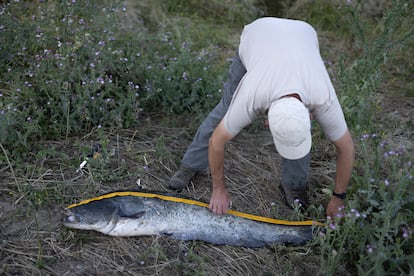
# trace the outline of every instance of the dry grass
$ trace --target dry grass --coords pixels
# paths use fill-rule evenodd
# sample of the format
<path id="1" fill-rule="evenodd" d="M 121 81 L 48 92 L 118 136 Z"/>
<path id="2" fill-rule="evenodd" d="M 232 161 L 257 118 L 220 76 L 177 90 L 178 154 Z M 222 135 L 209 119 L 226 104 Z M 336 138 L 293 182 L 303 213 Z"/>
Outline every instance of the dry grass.
<path id="1" fill-rule="evenodd" d="M 92 132 L 82 137 L 74 137 L 67 141 L 52 141 L 40 143 L 33 152 L 36 156 L 37 163 L 10 168 L 9 164 L 0 164 L 0 274 L 9 275 L 94 275 L 99 274 L 156 275 L 265 275 L 308 275 L 319 271 L 319 257 L 317 251 L 311 244 L 300 247 L 277 245 L 266 248 L 254 249 L 225 246 L 215 246 L 201 242 L 184 242 L 162 237 L 143 237 L 121 238 L 105 236 L 98 233 L 66 229 L 61 222 L 64 207 L 76 201 L 114 190 L 138 188 L 138 184 L 148 190 L 168 191 L 164 186 L 177 167 L 181 156 L 190 142 L 193 134 L 186 129 L 162 126 L 159 122 L 151 121 L 134 130 L 116 129 Z M 225 169 L 227 182 L 233 201 L 234 210 L 283 219 L 297 219 L 297 214 L 284 205 L 278 186 L 280 181 L 280 158 L 274 148 L 269 131 L 261 126 L 240 133 L 227 147 Z M 321 215 L 328 197 L 321 189 L 331 187 L 335 172 L 335 156 L 332 146 L 315 131 L 312 155 L 309 193 L 313 206 L 304 216 L 314 219 Z M 412 99 L 387 98 L 383 100 L 392 103 L 384 111 L 392 126 L 407 125 L 406 119 L 412 117 Z M 182 194 L 208 202 L 211 190 L 211 178 L 206 172 L 198 175 Z M 97 142 L 103 145 L 102 157 L 89 163 L 80 174 L 75 172 L 92 145 Z M 405 129 L 406 137 L 402 142 L 401 132 L 397 128 L 389 134 L 392 142 L 406 145 L 408 150 L 412 152 L 413 148 L 408 137 L 412 137 L 412 129 Z M 349 274 L 345 268 L 341 268 L 344 274 Z"/>
<path id="2" fill-rule="evenodd" d="M 92 232 L 65 229 L 61 223 L 63 207 L 75 201 L 118 189 L 137 189 L 139 184 L 147 190 L 168 191 L 164 186 L 178 165 L 179 158 L 193 137 L 186 129 L 165 127 L 150 123 L 135 130 L 109 130 L 102 132 L 93 132 L 83 137 L 73 138 L 65 142 L 50 142 L 39 144 L 39 149 L 48 149 L 40 163 L 13 168 L 14 178 L 11 168 L 3 164 L 0 193 L 0 274 L 34 274 L 69 275 L 114 274 L 121 272 L 133 275 L 157 275 L 185 274 L 218 275 L 287 274 L 303 275 L 310 271 L 318 271 L 318 261 L 310 246 L 298 247 L 274 246 L 270 248 L 254 249 L 225 246 L 214 246 L 201 242 L 182 242 L 160 237 L 115 238 Z M 233 201 L 233 209 L 255 214 L 279 218 L 294 218 L 294 212 L 284 205 L 278 188 L 280 159 L 274 148 L 270 132 L 260 127 L 257 131 L 244 132 L 228 145 L 226 156 L 226 178 Z M 330 180 L 322 176 L 332 169 L 330 158 L 312 163 L 311 194 L 317 204 L 323 204 L 324 198 L 320 195 L 321 183 L 327 184 Z M 210 177 L 206 172 L 198 175 L 187 189 L 182 194 L 208 202 L 211 189 Z M 77 166 L 95 141 L 103 145 L 103 156 L 84 168 L 82 173 L 76 173 Z"/>

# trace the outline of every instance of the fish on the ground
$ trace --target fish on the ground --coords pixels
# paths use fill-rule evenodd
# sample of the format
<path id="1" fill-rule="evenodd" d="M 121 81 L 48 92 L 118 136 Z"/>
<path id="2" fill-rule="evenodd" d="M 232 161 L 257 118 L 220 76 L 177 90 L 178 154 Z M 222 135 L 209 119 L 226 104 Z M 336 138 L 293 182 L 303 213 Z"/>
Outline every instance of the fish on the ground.
<path id="1" fill-rule="evenodd" d="M 65 226 L 71 228 L 97 231 L 112 236 L 140 236 L 157 235 L 169 237 L 180 240 L 199 240 L 214 244 L 225 244 L 234 246 L 253 247 L 261 247 L 273 244 L 288 244 L 301 245 L 312 239 L 314 227 L 310 225 L 301 226 L 283 225 L 256 221 L 230 214 L 222 215 L 215 214 L 205 207 L 179 202 L 175 202 L 154 197 L 146 197 L 131 195 L 121 195 L 114 193 L 103 197 L 71 205 L 66 208 L 63 222 Z"/>

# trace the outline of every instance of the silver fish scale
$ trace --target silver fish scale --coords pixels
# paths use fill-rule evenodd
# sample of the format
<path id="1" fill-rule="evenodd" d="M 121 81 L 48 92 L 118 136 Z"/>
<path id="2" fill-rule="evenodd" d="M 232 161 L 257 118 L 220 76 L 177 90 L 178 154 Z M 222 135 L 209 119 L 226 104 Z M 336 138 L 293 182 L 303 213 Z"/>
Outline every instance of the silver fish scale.
<path id="1" fill-rule="evenodd" d="M 68 227 L 80 229 L 91 230 L 114 236 L 137 236 L 158 235 L 165 236 L 180 240 L 199 240 L 214 244 L 223 244 L 248 247 L 260 247 L 277 243 L 300 245 L 310 240 L 313 232 L 312 226 L 286 226 L 255 221 L 228 214 L 220 216 L 213 213 L 204 207 L 184 203 L 180 203 L 153 198 L 149 198 L 134 196 L 117 196 L 88 203 L 68 209 L 63 223 Z"/>

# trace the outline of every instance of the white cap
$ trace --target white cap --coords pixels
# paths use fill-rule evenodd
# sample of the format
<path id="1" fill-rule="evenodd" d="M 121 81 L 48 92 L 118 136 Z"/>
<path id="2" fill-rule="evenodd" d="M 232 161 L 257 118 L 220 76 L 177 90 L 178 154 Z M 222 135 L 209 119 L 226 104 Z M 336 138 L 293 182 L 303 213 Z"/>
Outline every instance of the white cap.
<path id="1" fill-rule="evenodd" d="M 312 142 L 310 117 L 308 109 L 304 106 L 302 102 L 293 97 L 284 97 L 274 102 L 269 109 L 268 114 L 269 127 L 273 136 L 274 142 L 277 150 L 281 156 L 287 159 L 294 160 L 302 158 L 310 152 Z"/>

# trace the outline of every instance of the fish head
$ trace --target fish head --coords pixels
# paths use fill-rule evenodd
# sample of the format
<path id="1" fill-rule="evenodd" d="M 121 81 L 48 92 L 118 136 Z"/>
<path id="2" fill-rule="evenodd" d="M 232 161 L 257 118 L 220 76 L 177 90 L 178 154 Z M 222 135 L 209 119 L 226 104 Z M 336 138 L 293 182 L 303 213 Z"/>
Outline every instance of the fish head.
<path id="1" fill-rule="evenodd" d="M 118 219 L 118 207 L 112 204 L 108 201 L 96 201 L 85 204 L 68 208 L 65 209 L 65 214 L 63 220 L 63 224 L 67 227 L 76 229 L 89 230 L 93 230 L 105 233 L 109 229 L 113 227 L 116 223 Z"/>

